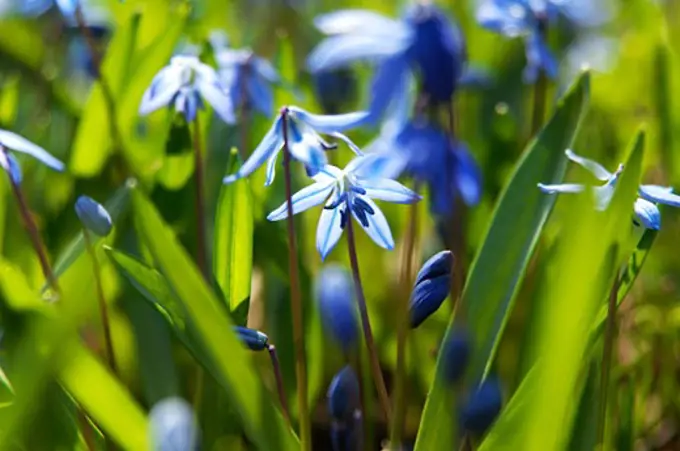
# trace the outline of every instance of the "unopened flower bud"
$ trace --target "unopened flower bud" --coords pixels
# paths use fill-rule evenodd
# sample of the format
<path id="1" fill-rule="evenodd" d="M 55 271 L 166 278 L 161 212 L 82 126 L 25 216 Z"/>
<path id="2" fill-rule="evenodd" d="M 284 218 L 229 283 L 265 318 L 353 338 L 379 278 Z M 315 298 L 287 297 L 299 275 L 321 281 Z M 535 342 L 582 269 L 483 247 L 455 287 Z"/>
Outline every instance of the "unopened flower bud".
<path id="1" fill-rule="evenodd" d="M 101 237 L 105 237 L 111 232 L 112 226 L 112 220 L 106 209 L 100 204 L 87 196 L 80 196 L 77 200 L 75 206 L 76 213 L 78 216 L 82 224 L 89 230 Z"/>
<path id="2" fill-rule="evenodd" d="M 320 313 L 325 330 L 331 335 L 332 339 L 336 342 L 346 351 L 353 347 L 356 343 L 358 338 L 358 330 L 353 292 L 353 284 L 349 273 L 339 265 L 327 265 L 322 270 L 317 280 L 316 293 L 319 304 Z"/>
<path id="3" fill-rule="evenodd" d="M 234 326 L 234 330 L 238 335 L 243 344 L 244 344 L 251 350 L 256 351 L 260 351 L 266 349 L 268 345 L 268 336 L 262 332 L 244 327 L 238 326 Z"/>
<path id="4" fill-rule="evenodd" d="M 333 420 L 341 422 L 347 422 L 351 421 L 355 412 L 360 404 L 359 399 L 359 384 L 355 374 L 350 366 L 346 366 L 335 375 L 329 387 L 327 395 L 328 399 L 328 411 Z"/>
<path id="5" fill-rule="evenodd" d="M 410 312 L 411 327 L 416 328 L 426 319 L 438 309 L 449 294 L 451 281 L 451 273 L 454 260 L 453 254 L 450 251 L 446 250 L 436 254 L 425 263 L 418 274 L 411 297 Z"/>
<path id="6" fill-rule="evenodd" d="M 496 377 L 489 377 L 482 382 L 474 392 L 470 393 L 461 411 L 461 424 L 464 429 L 474 434 L 479 435 L 484 434 L 497 418 L 502 406 L 502 393 L 500 383 Z"/>

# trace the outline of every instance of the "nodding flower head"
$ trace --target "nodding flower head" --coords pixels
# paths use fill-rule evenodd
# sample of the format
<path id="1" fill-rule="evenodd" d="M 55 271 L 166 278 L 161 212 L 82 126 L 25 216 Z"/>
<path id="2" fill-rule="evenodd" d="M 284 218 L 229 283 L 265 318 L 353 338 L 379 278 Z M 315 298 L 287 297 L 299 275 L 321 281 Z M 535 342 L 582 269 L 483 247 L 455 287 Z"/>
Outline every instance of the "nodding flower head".
<path id="1" fill-rule="evenodd" d="M 294 106 L 286 106 L 280 109 L 280 113 L 267 133 L 255 150 L 237 172 L 224 178 L 223 183 L 231 183 L 241 178 L 246 177 L 266 162 L 267 168 L 266 187 L 274 181 L 277 156 L 285 144 L 292 157 L 304 164 L 310 177 L 316 175 L 325 165 L 327 161 L 325 151 L 336 147 L 324 140 L 319 134 L 325 134 L 351 143 L 348 138 L 339 132 L 362 125 L 366 121 L 367 113 L 357 112 L 339 115 L 316 115 Z M 359 151 L 352 143 L 349 148 Z"/>
<path id="2" fill-rule="evenodd" d="M 359 334 L 353 294 L 353 284 L 348 271 L 339 265 L 329 264 L 322 269 L 317 280 L 316 294 L 319 304 L 319 309 L 324 326 L 331 336 L 342 348 L 346 352 L 350 350 L 356 345 Z"/>
<path id="3" fill-rule="evenodd" d="M 451 282 L 451 276 L 454 260 L 453 254 L 450 251 L 446 250 L 436 254 L 427 261 L 422 267 L 417 276 L 414 288 L 412 292 L 410 306 L 410 320 L 412 328 L 416 328 L 439 308 L 448 295 L 450 290 Z"/>
<path id="4" fill-rule="evenodd" d="M 174 107 L 175 111 L 184 116 L 187 121 L 193 121 L 196 117 L 198 110 L 204 108 L 204 101 L 208 103 L 222 120 L 230 124 L 235 123 L 234 106 L 231 101 L 228 90 L 220 81 L 216 72 L 213 68 L 203 63 L 195 55 L 178 55 L 171 58 L 169 65 L 159 71 L 144 94 L 139 110 L 139 115 L 147 115 L 160 108 L 166 106 Z"/>
<path id="5" fill-rule="evenodd" d="M 105 207 L 88 196 L 80 196 L 77 200 L 75 206 L 75 211 L 83 226 L 98 236 L 104 237 L 109 235 L 113 226 L 111 217 Z"/>

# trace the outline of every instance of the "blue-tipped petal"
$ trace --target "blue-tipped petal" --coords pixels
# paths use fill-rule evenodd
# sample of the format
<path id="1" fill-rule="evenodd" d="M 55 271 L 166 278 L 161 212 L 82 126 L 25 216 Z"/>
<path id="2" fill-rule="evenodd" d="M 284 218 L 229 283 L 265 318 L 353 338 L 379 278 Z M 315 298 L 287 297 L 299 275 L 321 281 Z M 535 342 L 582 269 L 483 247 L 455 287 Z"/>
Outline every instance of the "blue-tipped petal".
<path id="1" fill-rule="evenodd" d="M 149 414 L 150 450 L 155 451 L 174 451 L 178 450 L 197 451 L 199 443 L 199 431 L 196 419 L 190 404 L 181 398 L 173 397 L 163 399 L 154 405 Z"/>
<path id="2" fill-rule="evenodd" d="M 109 235 L 113 226 L 111 217 L 105 207 L 88 196 L 79 196 L 75 204 L 75 211 L 81 222 L 86 228 L 102 238 Z"/>
<path id="3" fill-rule="evenodd" d="M 6 130 L 0 130 L 0 145 L 13 151 L 29 155 L 41 162 L 52 169 L 58 171 L 64 171 L 64 163 L 54 157 L 41 147 L 16 134 Z"/>
<path id="4" fill-rule="evenodd" d="M 314 20 L 314 24 L 322 33 L 330 35 L 361 32 L 366 33 L 382 33 L 389 36 L 410 36 L 409 30 L 401 23 L 369 10 L 353 9 L 346 9 L 318 16 Z"/>
<path id="5" fill-rule="evenodd" d="M 564 152 L 568 159 L 580 165 L 589 171 L 597 178 L 602 181 L 607 181 L 614 175 L 597 162 L 575 154 L 571 149 L 568 149 Z"/>
<path id="6" fill-rule="evenodd" d="M 538 183 L 537 185 L 539 189 L 543 192 L 548 194 L 563 193 L 579 193 L 585 191 L 585 186 L 581 184 L 566 183 L 564 184 L 548 184 Z"/>
<path id="7" fill-rule="evenodd" d="M 371 97 L 369 109 L 370 121 L 377 122 L 382 116 L 385 111 L 393 104 L 399 102 L 399 105 L 403 105 L 409 94 L 408 84 L 409 80 L 409 63 L 403 55 L 397 55 L 382 62 L 377 68 L 372 80 Z M 401 96 L 401 100 L 396 98 Z"/>
<path id="8" fill-rule="evenodd" d="M 203 79 L 199 77 L 195 84 L 203 97 L 212 107 L 217 115 L 227 124 L 235 124 L 234 104 L 232 106 L 229 96 L 216 79 L 212 80 Z"/>
<path id="9" fill-rule="evenodd" d="M 477 205 L 481 199 L 482 193 L 482 174 L 480 169 L 476 162 L 463 143 L 458 143 L 457 148 L 454 154 L 455 165 L 454 180 L 458 192 L 466 205 L 471 206 Z"/>
<path id="10" fill-rule="evenodd" d="M 339 35 L 330 37 L 321 42 L 311 53 L 307 59 L 307 66 L 311 72 L 326 71 L 341 68 L 358 61 L 365 61 L 374 62 L 383 60 L 403 52 L 409 44 L 408 40 L 389 37 L 384 35 L 355 34 L 353 35 Z"/>
<path id="11" fill-rule="evenodd" d="M 658 207 L 653 203 L 639 197 L 635 202 L 634 207 L 634 213 L 639 224 L 648 229 L 659 230 L 661 225 L 661 216 Z"/>
<path id="12" fill-rule="evenodd" d="M 346 352 L 355 346 L 359 337 L 357 320 L 353 294 L 353 285 L 351 277 L 347 270 L 337 264 L 329 264 L 323 268 L 317 280 L 316 287 L 316 294 L 319 304 L 319 310 L 325 330 L 329 333 L 334 341 Z"/>
<path id="13" fill-rule="evenodd" d="M 390 251 L 394 248 L 394 242 L 389 225 L 384 215 L 377 205 L 368 196 L 354 195 L 366 203 L 373 210 L 373 214 L 366 214 L 366 223 L 362 223 L 361 220 L 363 217 L 362 213 L 357 214 L 356 208 L 351 209 L 352 214 L 357 221 L 373 241 L 379 246 Z"/>
<path id="14" fill-rule="evenodd" d="M 253 107 L 264 115 L 268 117 L 272 115 L 273 96 L 271 88 L 265 80 L 259 76 L 255 75 L 246 76 L 246 87 L 248 91 Z"/>
<path id="15" fill-rule="evenodd" d="M 680 207 L 680 196 L 672 194 L 672 187 L 665 187 L 654 185 L 641 185 L 639 188 L 639 195 L 646 200 L 663 204 L 675 207 Z"/>
<path id="16" fill-rule="evenodd" d="M 21 184 L 22 180 L 22 172 L 20 167 L 14 156 L 1 150 L 0 151 L 0 166 L 6 171 L 10 178 L 13 184 L 17 185 Z"/>
<path id="17" fill-rule="evenodd" d="M 336 115 L 319 115 L 310 113 L 297 107 L 292 106 L 288 108 L 298 119 L 314 129 L 316 132 L 329 134 L 335 132 L 341 132 L 359 126 L 364 125 L 368 116 L 368 112 L 358 112 Z"/>
<path id="18" fill-rule="evenodd" d="M 418 201 L 422 198 L 415 192 L 394 180 L 383 178 L 361 180 L 361 187 L 365 190 L 365 194 L 370 198 L 394 203 L 405 204 L 410 204 Z"/>
<path id="19" fill-rule="evenodd" d="M 292 196 L 293 210 L 293 214 L 299 213 L 315 206 L 319 205 L 328 199 L 335 185 L 335 180 L 315 183 L 304 188 L 299 191 Z M 270 221 L 277 221 L 282 220 L 288 217 L 287 206 L 287 202 L 284 203 L 269 214 L 266 218 Z"/>
<path id="20" fill-rule="evenodd" d="M 346 204 L 344 203 L 332 209 L 324 209 L 321 213 L 317 228 L 316 241 L 316 247 L 323 261 L 337 243 L 341 236 L 343 229 L 341 225 L 343 216 L 346 210 Z"/>
<path id="21" fill-rule="evenodd" d="M 270 158 L 276 155 L 283 145 L 281 125 L 281 118 L 279 115 L 256 149 L 236 173 L 225 177 L 222 183 L 232 183 L 241 178 L 248 176 L 263 164 Z"/>

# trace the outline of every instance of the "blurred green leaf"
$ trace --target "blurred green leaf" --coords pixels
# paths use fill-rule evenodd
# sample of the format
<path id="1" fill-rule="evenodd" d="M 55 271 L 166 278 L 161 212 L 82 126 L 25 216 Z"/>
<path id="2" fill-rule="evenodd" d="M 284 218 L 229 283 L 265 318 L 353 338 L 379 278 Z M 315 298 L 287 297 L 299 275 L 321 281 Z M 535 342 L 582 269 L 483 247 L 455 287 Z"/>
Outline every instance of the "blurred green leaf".
<path id="1" fill-rule="evenodd" d="M 618 401 L 616 407 L 616 417 L 617 421 L 614 448 L 618 451 L 633 451 L 635 447 L 635 383 L 630 378 L 626 377 L 621 383 L 617 384 Z"/>
<path id="2" fill-rule="evenodd" d="M 542 194 L 536 186 L 539 182 L 548 183 L 560 183 L 565 169 L 564 150 L 571 145 L 588 101 L 589 85 L 589 74 L 584 74 L 560 103 L 553 117 L 535 140 L 530 143 L 499 200 L 485 239 L 473 264 L 460 303 L 465 315 L 460 322 L 473 333 L 473 340 L 468 382 L 475 385 L 487 371 L 493 360 L 495 350 L 512 307 L 512 303 L 536 243 L 555 201 L 555 197 Z M 455 446 L 455 422 L 453 394 L 441 377 L 441 371 L 437 371 L 437 375 L 428 395 L 416 444 L 416 450 L 451 449 Z M 455 326 L 453 321 L 449 326 L 447 336 Z M 442 365 L 440 353 L 438 368 Z"/>
<path id="3" fill-rule="evenodd" d="M 221 307 L 218 300 L 208 287 L 186 252 L 178 243 L 176 238 L 163 222 L 154 207 L 141 192 L 135 191 L 132 196 L 137 230 L 183 305 L 195 325 L 201 341 L 210 357 L 214 362 L 235 408 L 239 413 L 246 433 L 251 440 L 262 449 L 281 450 L 298 448 L 297 439 L 285 423 L 282 414 L 276 407 L 253 368 L 248 355 L 232 330 L 232 324 Z"/>
<path id="4" fill-rule="evenodd" d="M 254 222 L 252 207 L 253 199 L 249 181 L 244 178 L 232 184 L 223 185 L 219 198 L 215 224 L 215 233 L 213 251 L 213 269 L 216 280 L 225 296 L 231 311 L 238 310 L 242 303 L 247 302 L 250 294 L 253 253 L 253 244 Z M 235 172 L 236 165 L 238 160 L 236 152 L 232 149 L 232 163 L 228 173 Z"/>

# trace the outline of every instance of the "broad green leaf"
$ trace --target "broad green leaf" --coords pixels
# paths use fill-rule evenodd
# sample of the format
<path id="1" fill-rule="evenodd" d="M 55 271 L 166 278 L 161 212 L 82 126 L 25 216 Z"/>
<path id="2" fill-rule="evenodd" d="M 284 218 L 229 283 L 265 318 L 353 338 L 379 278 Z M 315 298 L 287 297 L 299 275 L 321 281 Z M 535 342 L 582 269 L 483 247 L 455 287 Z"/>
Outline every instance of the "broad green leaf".
<path id="1" fill-rule="evenodd" d="M 160 270 L 164 274 L 195 325 L 201 341 L 211 359 L 215 364 L 235 409 L 239 412 L 243 427 L 247 435 L 254 444 L 262 449 L 273 450 L 295 449 L 298 445 L 296 438 L 285 422 L 252 366 L 250 358 L 232 330 L 232 324 L 213 293 L 209 289 L 196 267 L 169 228 L 165 225 L 154 207 L 140 191 L 134 191 L 132 195 L 136 226 L 141 238 L 153 256 Z"/>
<path id="2" fill-rule="evenodd" d="M 69 345 L 66 359 L 58 373 L 58 377 L 62 385 L 81 407 L 86 411 L 88 415 L 103 431 L 106 436 L 111 438 L 124 449 L 144 451 L 149 449 L 148 438 L 148 421 L 145 414 L 129 392 L 105 367 L 95 356 L 80 343 L 74 340 Z"/>
<path id="3" fill-rule="evenodd" d="M 219 198 L 215 226 L 215 234 L 213 250 L 213 269 L 216 280 L 227 299 L 229 310 L 236 311 L 242 303 L 248 300 L 250 293 L 252 265 L 254 222 L 252 206 L 253 198 L 249 181 L 244 178 L 232 184 L 223 185 Z M 234 149 L 232 149 L 232 161 L 236 163 L 238 159 Z M 229 173 L 233 172 L 236 165 L 232 163 Z"/>
<path id="4" fill-rule="evenodd" d="M 589 87 L 589 74 L 584 74 L 561 101 L 553 117 L 524 153 L 499 200 L 485 239 L 471 268 L 461 300 L 460 308 L 465 312 L 464 322 L 473 335 L 473 342 L 468 381 L 475 384 L 488 369 L 512 306 L 512 302 L 540 234 L 555 201 L 554 196 L 547 196 L 538 190 L 537 183 L 559 183 L 563 177 L 565 166 L 564 150 L 571 145 L 588 99 Z M 416 444 L 416 450 L 453 449 L 455 440 L 455 422 L 453 394 L 441 378 L 441 371 L 437 371 L 434 383 L 429 392 Z M 454 326 L 452 321 L 447 331 L 447 336 Z M 438 367 L 442 364 L 439 357 Z"/>

